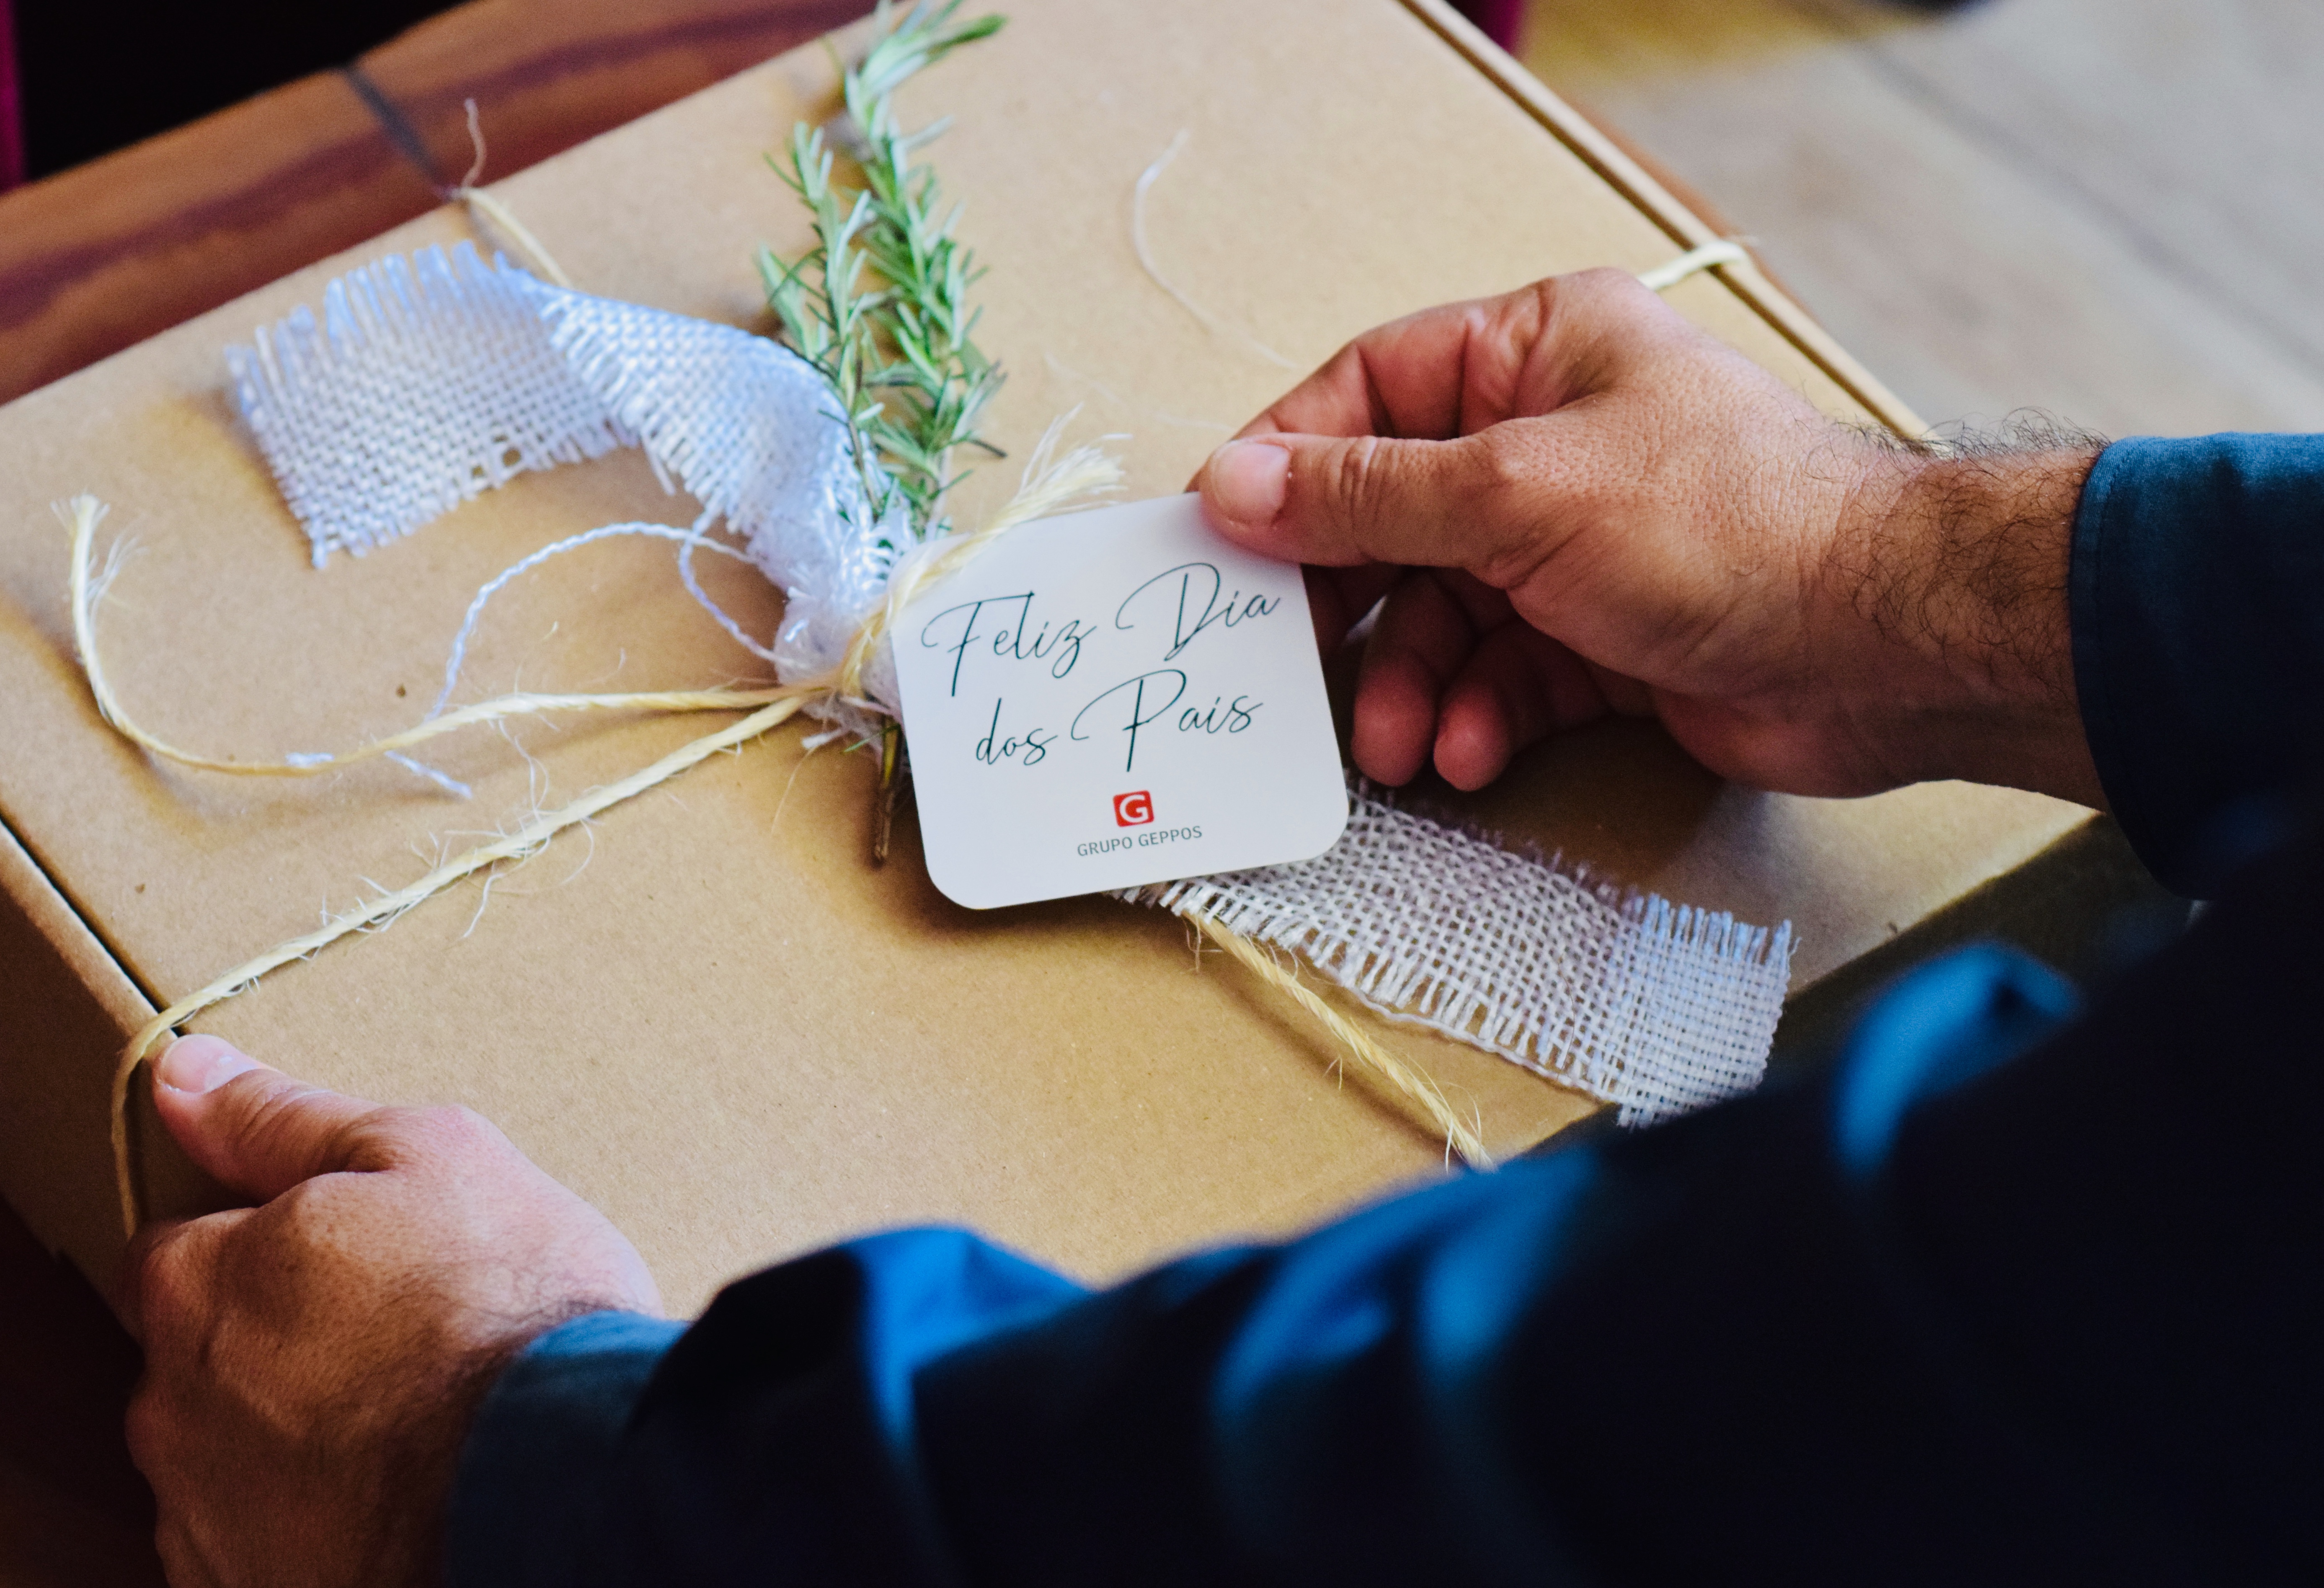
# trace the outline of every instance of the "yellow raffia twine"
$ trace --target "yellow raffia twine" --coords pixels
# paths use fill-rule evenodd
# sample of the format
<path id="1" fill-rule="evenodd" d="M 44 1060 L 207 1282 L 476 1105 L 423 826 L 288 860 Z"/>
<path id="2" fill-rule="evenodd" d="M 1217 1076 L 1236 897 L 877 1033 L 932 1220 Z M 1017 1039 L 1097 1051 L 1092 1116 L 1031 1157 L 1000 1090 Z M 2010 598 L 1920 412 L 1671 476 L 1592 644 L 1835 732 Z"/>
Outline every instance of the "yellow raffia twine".
<path id="1" fill-rule="evenodd" d="M 679 774 L 715 752 L 747 743 L 781 725 L 829 688 L 827 682 L 761 689 L 595 695 L 512 695 L 464 708 L 344 754 L 276 762 L 225 762 L 179 749 L 146 732 L 126 715 L 104 669 L 93 624 L 98 590 L 90 577 L 91 541 L 106 508 L 85 494 L 59 508 L 72 534 L 71 605 L 74 635 L 89 688 L 102 716 L 117 733 L 157 757 L 232 776 L 308 777 L 389 753 L 463 727 L 559 711 L 624 709 L 663 712 L 758 708 L 740 722 L 693 742 L 641 771 L 446 863 L 416 882 L 260 955 L 160 1012 L 136 1033 L 120 1056 L 111 1085 L 111 1130 L 117 1188 L 125 1232 L 133 1236 L 141 1219 L 127 1136 L 127 1096 L 134 1072 L 158 1040 L 195 1014 L 244 991 L 270 971 L 314 954 L 343 937 L 389 921 L 445 888 L 501 862 L 529 856 L 561 832 Z"/>
<path id="2" fill-rule="evenodd" d="M 1281 959 L 1207 914 L 1190 912 L 1188 918 L 1208 938 L 1262 981 L 1286 994 L 1346 1046 L 1374 1077 L 1419 1107 L 1443 1134 L 1450 1152 L 1455 1152 L 1472 1168 L 1489 1172 L 1496 1164 L 1473 1124 L 1455 1114 L 1434 1079 L 1407 1065 L 1308 987 Z"/>
<path id="3" fill-rule="evenodd" d="M 346 752 L 297 757 L 278 762 L 223 761 L 173 746 L 148 733 L 127 716 L 105 670 L 95 639 L 94 616 L 106 581 L 91 573 L 93 538 L 108 508 L 92 496 L 81 495 L 56 509 L 73 537 L 69 597 L 74 636 L 92 696 L 103 717 L 117 733 L 156 756 L 192 768 L 233 775 L 291 778 L 313 777 L 404 751 L 455 731 L 522 716 L 576 710 L 632 710 L 661 713 L 744 709 L 788 700 L 799 691 L 791 688 L 600 694 L 516 693 L 465 706 Z"/>
<path id="4" fill-rule="evenodd" d="M 972 533 L 953 537 L 900 568 L 885 600 L 857 629 L 837 669 L 822 679 L 768 688 L 588 695 L 513 694 L 470 706 L 346 752 L 273 762 L 226 761 L 178 748 L 143 729 L 125 711 L 103 665 L 94 622 L 106 581 L 92 574 L 94 537 L 107 508 L 91 495 L 79 496 L 57 509 L 71 535 L 70 605 L 74 636 L 93 699 L 106 724 L 158 759 L 236 776 L 308 777 L 402 751 L 459 729 L 524 716 L 586 709 L 670 712 L 751 709 L 751 715 L 501 838 L 477 846 L 407 885 L 236 966 L 146 1021 L 122 1051 L 111 1084 L 111 1130 L 117 1191 L 125 1233 L 134 1234 L 143 1218 L 128 1137 L 128 1094 L 136 1069 L 161 1039 L 198 1013 L 244 992 L 269 972 L 313 955 L 346 937 L 379 927 L 467 876 L 534 854 L 562 832 L 680 774 L 714 754 L 759 738 L 816 702 L 839 702 L 885 716 L 887 709 L 863 694 L 863 672 L 899 614 L 927 586 L 956 571 L 1003 532 L 1118 487 L 1120 465 L 1094 446 L 1053 457 L 1067 414 L 1052 425 L 1028 463 L 1021 489 L 988 523 Z M 1473 1132 L 1452 1113 L 1434 1084 L 1389 1055 L 1259 949 L 1205 919 L 1201 928 L 1268 983 L 1281 987 L 1353 1051 L 1363 1068 L 1424 1108 L 1464 1159 L 1480 1168 L 1491 1163 Z"/>
<path id="5" fill-rule="evenodd" d="M 589 695 L 515 693 L 458 709 L 347 752 L 271 762 L 225 762 L 176 748 L 147 733 L 127 716 L 103 669 L 93 617 L 106 581 L 90 571 L 94 534 L 108 508 L 86 494 L 57 507 L 73 539 L 70 594 L 74 635 L 92 697 L 108 725 L 153 755 L 198 769 L 240 776 L 308 777 L 409 749 L 444 734 L 519 716 L 581 710 L 678 712 L 755 708 L 752 715 L 509 835 L 454 859 L 410 884 L 235 968 L 146 1022 L 123 1051 L 111 1086 L 111 1135 L 124 1233 L 134 1236 L 142 1219 L 127 1136 L 127 1094 L 135 1069 L 161 1038 L 195 1014 L 239 993 L 267 973 L 394 918 L 452 884 L 503 861 L 526 858 L 564 830 L 680 774 L 709 756 L 762 736 L 815 701 L 836 701 L 884 716 L 887 708 L 864 697 L 863 673 L 898 614 L 927 585 L 955 571 L 1003 532 L 1116 488 L 1120 465 L 1096 447 L 1084 447 L 1051 460 L 1068 414 L 1053 422 L 1028 463 L 1019 492 L 986 525 L 909 561 L 890 582 L 887 599 L 859 626 L 835 672 L 824 679 L 770 688 Z M 1422 1109 L 1471 1168 L 1490 1169 L 1494 1162 L 1474 1127 L 1455 1114 L 1434 1080 L 1400 1060 L 1316 994 L 1275 957 L 1206 915 L 1192 917 L 1199 930 L 1255 975 L 1289 996 L 1352 1052 L 1369 1074 Z M 484 152 L 474 100 L 466 105 L 478 162 L 449 196 L 504 231 L 548 278 L 569 289 L 573 283 L 543 245 L 498 201 L 474 185 Z M 1639 278 L 1659 292 L 1698 272 L 1748 258 L 1736 243 L 1723 239 L 1698 247 Z"/>
<path id="6" fill-rule="evenodd" d="M 558 811 L 541 816 L 510 836 L 469 851 L 405 888 L 384 896 L 314 932 L 289 940 L 230 972 L 158 1014 L 136 1033 L 122 1054 L 111 1083 L 112 1137 L 124 1232 L 134 1236 L 141 1219 L 127 1136 L 127 1094 L 135 1069 L 160 1039 L 198 1012 L 246 990 L 266 973 L 314 954 L 340 938 L 389 920 L 459 880 L 503 861 L 525 857 L 547 844 L 559 832 L 678 775 L 712 754 L 744 743 L 787 721 L 808 702 L 805 690 L 769 705 L 736 724 L 694 742 L 630 777 L 600 789 Z"/>
<path id="7" fill-rule="evenodd" d="M 1119 490 L 1121 472 L 1118 460 L 1097 446 L 1078 447 L 1061 457 L 1055 455 L 1065 427 L 1080 411 L 1076 408 L 1054 420 L 1028 458 L 1019 492 L 989 521 L 975 531 L 946 538 L 927 554 L 908 559 L 890 581 L 884 603 L 853 634 L 835 676 L 835 690 L 842 698 L 884 712 L 885 708 L 863 698 L 863 673 L 894 622 L 923 589 L 957 571 L 1002 534 L 1024 523 L 1053 515 Z"/>

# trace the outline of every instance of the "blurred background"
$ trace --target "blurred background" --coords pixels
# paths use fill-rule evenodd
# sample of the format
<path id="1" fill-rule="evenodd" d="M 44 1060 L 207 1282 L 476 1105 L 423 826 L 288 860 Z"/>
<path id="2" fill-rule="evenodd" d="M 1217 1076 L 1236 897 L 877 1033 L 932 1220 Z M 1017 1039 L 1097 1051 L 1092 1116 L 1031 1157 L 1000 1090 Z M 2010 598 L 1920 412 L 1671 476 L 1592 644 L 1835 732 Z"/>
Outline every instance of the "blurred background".
<path id="1" fill-rule="evenodd" d="M 165 4 L 161 0 L 124 0 L 117 4 L 79 4 L 60 0 L 0 0 L 0 9 L 13 9 L 18 71 L 23 176 L 36 180 L 196 119 L 278 85 L 349 61 L 429 15 L 450 8 L 443 0 L 383 0 L 346 8 L 270 0 L 235 0 L 220 5 Z"/>
<path id="2" fill-rule="evenodd" d="M 1721 230 L 1742 236 L 1843 345 L 1933 424 L 1988 421 L 2032 406 L 2110 434 L 2324 429 L 2324 297 L 2309 285 L 2324 254 L 2324 8 L 2309 0 L 1993 0 L 1914 5 L 1893 0 L 1474 0 L 1463 9 Z M 425 211 L 469 164 L 462 101 L 480 100 L 498 178 L 856 18 L 870 0 L 393 0 L 345 9 L 276 0 L 0 0 L 0 402 Z M 118 1435 L 137 1356 L 101 1304 L 0 1209 L 0 1588 L 158 1583 L 148 1500 Z"/>
<path id="3" fill-rule="evenodd" d="M 2324 427 L 2324 300 L 2305 286 L 2324 235 L 2313 173 L 2324 165 L 2324 6 L 2288 0 L 1467 0 L 1462 8 L 1717 222 L 1746 235 L 1777 275 L 1866 364 L 1933 423 L 1989 420 L 2034 405 L 2109 434 Z M 468 161 L 459 101 L 481 99 L 499 177 L 853 17 L 865 0 L 397 0 L 344 9 L 271 0 L 0 0 L 0 180 L 35 184 L 0 213 L 0 400 L 420 212 Z"/>
<path id="4" fill-rule="evenodd" d="M 1931 421 L 1996 417 L 2034 404 L 2108 434 L 2324 429 L 2324 300 L 2310 285 L 2324 233 L 2324 8 L 2299 0 L 1997 0 L 1939 10 L 1836 0 L 1531 0 L 1519 48 L 1536 75 L 1667 167 L 1750 235 L 1787 286 L 1869 367 Z"/>
<path id="5" fill-rule="evenodd" d="M 2313 172 L 2324 166 L 2324 6 L 2279 0 L 1464 0 L 1462 8 L 1718 224 L 1748 236 L 1778 277 L 1868 366 L 1932 423 L 1989 420 L 2032 405 L 2109 434 L 2324 427 L 2324 301 L 2304 284 L 2324 239 Z M 424 210 L 468 162 L 460 100 L 481 100 L 499 177 L 853 18 L 864 0 L 392 0 L 345 10 L 273 0 L 0 0 L 0 184 L 32 182 L 0 216 L 0 400 Z"/>

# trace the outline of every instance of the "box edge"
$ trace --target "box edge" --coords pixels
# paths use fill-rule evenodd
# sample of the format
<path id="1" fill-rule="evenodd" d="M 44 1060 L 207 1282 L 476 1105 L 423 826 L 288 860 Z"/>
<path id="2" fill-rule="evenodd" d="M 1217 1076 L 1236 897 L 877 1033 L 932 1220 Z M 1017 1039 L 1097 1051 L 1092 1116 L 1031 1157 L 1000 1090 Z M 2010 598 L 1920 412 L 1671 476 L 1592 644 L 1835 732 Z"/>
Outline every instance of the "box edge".
<path id="1" fill-rule="evenodd" d="M 1452 7 L 1448 0 L 1398 0 L 1406 10 L 1541 125 L 1636 209 L 1659 226 L 1683 251 L 1719 240 L 1718 234 L 1582 115 Z M 1904 439 L 1916 439 L 1929 431 L 1925 421 L 1858 361 L 1794 300 L 1749 262 L 1717 266 L 1710 272 L 1742 303 L 1870 413 Z"/>
<path id="2" fill-rule="evenodd" d="M 0 817 L 0 954 L 13 928 L 47 951 L 46 975 L 0 975 L 0 1055 L 21 1059 L 5 1050 L 28 1038 L 42 1046 L 35 1063 L 0 1063 L 0 1103 L 12 1135 L 36 1128 L 42 1140 L 100 1147 L 97 1152 L 0 1152 L 0 1194 L 45 1248 L 68 1259 L 103 1292 L 117 1264 L 125 1239 L 111 1214 L 110 1086 L 115 1058 L 123 1043 L 154 1013 L 154 1006 L 5 820 Z M 81 1178 L 101 1177 L 107 1185 L 59 1193 L 71 1179 L 44 1172 L 69 1159 L 82 1166 Z M 69 1058 L 45 1047 L 60 1039 L 70 1051 Z"/>

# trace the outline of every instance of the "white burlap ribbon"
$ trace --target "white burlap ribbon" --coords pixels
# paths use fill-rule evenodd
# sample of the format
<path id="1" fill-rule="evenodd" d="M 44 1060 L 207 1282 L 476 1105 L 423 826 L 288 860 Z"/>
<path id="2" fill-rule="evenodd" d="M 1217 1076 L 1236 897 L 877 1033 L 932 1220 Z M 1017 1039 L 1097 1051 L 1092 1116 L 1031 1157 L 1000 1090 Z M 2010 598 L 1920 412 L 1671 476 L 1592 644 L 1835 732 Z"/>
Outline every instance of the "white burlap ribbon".
<path id="1" fill-rule="evenodd" d="M 384 260 L 330 283 L 319 318 L 304 308 L 227 354 L 240 405 L 321 566 L 335 549 L 362 554 L 523 473 L 636 446 L 704 509 L 687 538 L 722 521 L 787 602 L 770 644 L 733 631 L 790 684 L 832 676 L 857 628 L 881 604 L 908 525 L 875 522 L 832 395 L 817 371 L 778 344 L 740 329 L 553 286 L 465 245 Z M 1606 887 L 1396 808 L 1360 785 L 1347 836 L 1316 861 L 1142 889 L 1133 895 L 1292 951 L 1384 1015 L 1417 1021 L 1619 1106 L 1624 1123 L 1647 1123 L 1752 1088 L 1759 1081 L 1788 982 L 1792 934 Z M 892 667 L 882 655 L 865 669 L 864 694 L 895 712 Z"/>

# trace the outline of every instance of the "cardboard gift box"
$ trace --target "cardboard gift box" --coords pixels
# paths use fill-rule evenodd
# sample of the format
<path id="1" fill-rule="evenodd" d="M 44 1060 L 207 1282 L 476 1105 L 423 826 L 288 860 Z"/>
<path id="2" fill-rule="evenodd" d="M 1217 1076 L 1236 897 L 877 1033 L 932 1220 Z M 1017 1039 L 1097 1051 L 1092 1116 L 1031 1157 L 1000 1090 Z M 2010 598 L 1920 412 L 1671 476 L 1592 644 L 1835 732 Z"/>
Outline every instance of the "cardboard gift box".
<path id="1" fill-rule="evenodd" d="M 614 810 L 533 859 L 272 978 L 194 1022 L 301 1076 L 381 1100 L 469 1103 L 632 1234 L 678 1309 L 697 1309 L 722 1281 L 788 1253 L 878 1225 L 962 1221 L 1078 1275 L 1102 1279 L 1201 1242 L 1289 1230 L 1443 1167 L 1443 1144 L 1338 1072 L 1327 1038 L 1165 913 L 1098 897 L 976 915 L 934 892 L 907 812 L 887 865 L 868 862 L 876 766 L 837 747 L 803 754 L 799 723 Z M 475 787 L 466 804 L 379 762 L 307 782 L 238 780 L 153 763 L 99 721 L 73 654 L 66 601 L 67 546 L 49 503 L 86 490 L 114 504 L 106 530 L 134 542 L 99 618 L 109 671 L 129 710 L 180 745 L 256 758 L 355 743 L 414 721 L 438 688 L 448 639 L 478 586 L 547 540 L 613 520 L 690 521 L 634 451 L 521 478 L 374 555 L 316 570 L 229 394 L 221 353 L 368 260 L 473 235 L 447 208 L 0 409 L 0 1189 L 40 1235 L 102 1284 L 120 1257 L 106 1086 L 124 1038 L 175 996 L 512 820 L 632 771 L 706 729 L 703 718 L 610 717 L 474 735 L 431 758 Z M 1013 451 L 1077 407 L 1076 434 L 1120 433 L 1133 496 L 1177 491 L 1211 448 L 1353 334 L 1403 312 L 1590 265 L 1654 268 L 1709 233 L 1604 141 L 1434 0 L 1267 7 L 1192 0 L 1167 8 L 1019 0 L 1005 33 L 945 61 L 905 90 L 908 120 L 954 119 L 930 154 L 984 263 L 982 343 L 1010 371 L 992 430 Z M 1425 795 L 1435 808 L 1625 883 L 1799 933 L 1794 985 L 1809 984 L 2089 818 L 2038 796 L 1943 784 L 1848 803 L 1764 796 L 1720 785 L 1648 725 L 1611 724 L 1537 748 L 1484 796 Z M 753 249 L 802 250 L 806 220 L 761 156 L 834 106 L 831 57 L 811 49 L 779 59 L 508 180 L 494 190 L 588 291 L 764 329 Z M 548 564 L 495 606 L 467 662 L 468 689 L 696 688 L 756 672 L 680 589 L 666 544 L 612 543 Z M 1673 288 L 1672 303 L 1837 415 L 1913 429 L 1916 421 L 1748 263 Z M 1446 1038 L 1381 1022 L 1388 1045 L 1433 1074 L 1503 1153 L 1539 1142 L 1594 1103 Z M 138 1111 L 131 1134 L 146 1205 L 184 1211 L 212 1196 Z M 705 569 L 727 608 L 764 632 L 779 599 L 752 571 Z M 971 480 L 958 512 L 970 524 L 1014 485 L 1012 464 Z M 1138 179 L 1175 143 L 1179 152 L 1143 196 L 1144 263 L 1132 227 Z"/>

